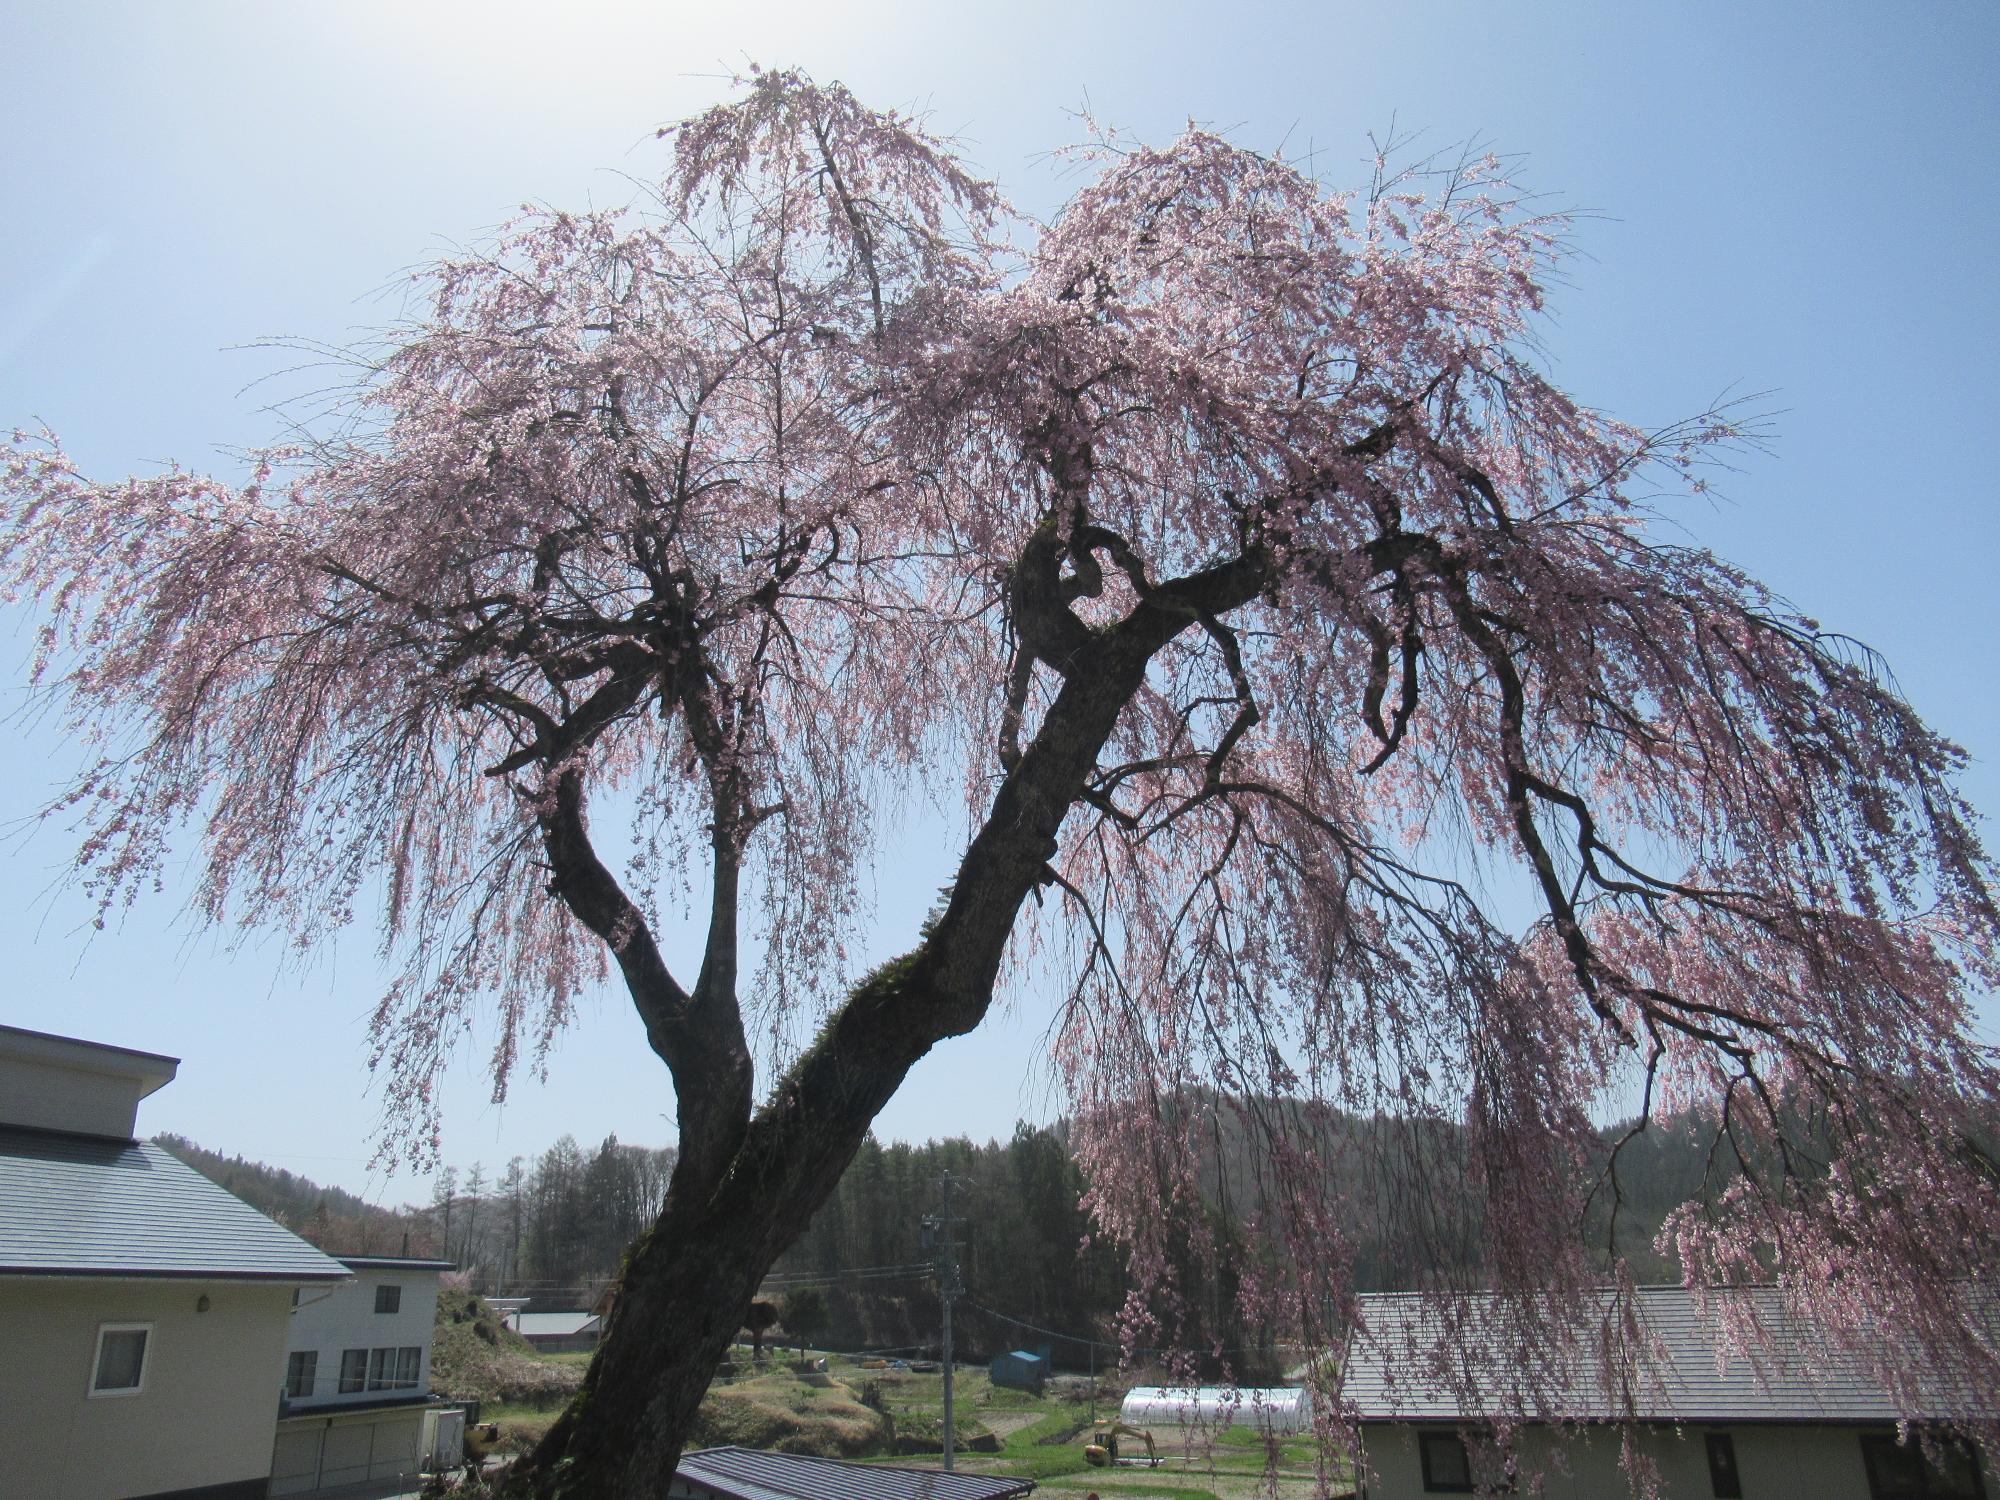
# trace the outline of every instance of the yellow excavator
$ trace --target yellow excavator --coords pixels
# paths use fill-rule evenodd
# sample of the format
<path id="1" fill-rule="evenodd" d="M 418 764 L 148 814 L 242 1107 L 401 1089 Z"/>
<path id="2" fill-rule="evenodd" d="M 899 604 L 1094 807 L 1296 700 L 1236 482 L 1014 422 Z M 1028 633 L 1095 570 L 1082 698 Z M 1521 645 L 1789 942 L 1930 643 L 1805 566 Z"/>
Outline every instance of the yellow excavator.
<path id="1" fill-rule="evenodd" d="M 1084 1448 L 1084 1457 L 1091 1466 L 1108 1467 L 1124 1464 L 1158 1467 L 1161 1462 L 1150 1431 L 1118 1421 L 1101 1420 L 1094 1425 L 1091 1442 Z M 1119 1440 L 1121 1436 L 1138 1439 L 1143 1442 L 1146 1452 L 1144 1460 L 1134 1456 L 1120 1459 Z"/>

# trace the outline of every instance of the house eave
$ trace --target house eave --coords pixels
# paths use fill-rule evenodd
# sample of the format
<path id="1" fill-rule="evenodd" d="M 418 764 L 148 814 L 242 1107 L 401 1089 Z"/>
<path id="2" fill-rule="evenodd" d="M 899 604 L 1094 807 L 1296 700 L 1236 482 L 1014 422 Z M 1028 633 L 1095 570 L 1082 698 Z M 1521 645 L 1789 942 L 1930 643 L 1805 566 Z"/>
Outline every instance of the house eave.
<path id="1" fill-rule="evenodd" d="M 292 1271 L 174 1268 L 96 1267 L 57 1267 L 26 1265 L 0 1265 L 0 1277 L 28 1280 L 134 1280 L 190 1282 L 264 1282 L 288 1284 L 337 1283 L 353 1279 L 349 1274 L 300 1270 Z"/>
<path id="2" fill-rule="evenodd" d="M 410 1395 L 378 1398 L 360 1402 L 320 1401 L 307 1404 L 286 1403 L 280 1410 L 279 1421 L 307 1421 L 365 1415 L 390 1411 L 438 1406 L 463 1405 L 433 1393 L 415 1393 Z"/>

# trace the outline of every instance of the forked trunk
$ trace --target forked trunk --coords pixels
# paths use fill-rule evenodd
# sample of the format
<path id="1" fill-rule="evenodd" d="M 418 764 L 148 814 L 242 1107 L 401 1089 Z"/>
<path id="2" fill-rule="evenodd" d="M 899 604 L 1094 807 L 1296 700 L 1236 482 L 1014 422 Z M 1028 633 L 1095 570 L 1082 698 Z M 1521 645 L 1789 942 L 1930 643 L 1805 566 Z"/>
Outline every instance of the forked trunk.
<path id="1" fill-rule="evenodd" d="M 670 1200 L 658 1223 L 632 1248 L 606 1336 L 590 1366 L 582 1389 L 534 1454 L 530 1464 L 538 1494 L 568 1500 L 664 1496 L 710 1381 L 743 1322 L 748 1303 L 776 1255 L 768 1225 L 749 1212 L 722 1219 L 683 1212 Z"/>
<path id="2" fill-rule="evenodd" d="M 524 1465 L 537 1495 L 554 1500 L 636 1500 L 665 1495 L 705 1394 L 767 1271 L 832 1193 L 883 1102 L 915 1057 L 904 1051 L 836 1106 L 818 1114 L 781 1106 L 762 1111 L 728 1151 L 682 1151 L 661 1217 L 628 1253 L 605 1337 L 574 1400 Z"/>
<path id="3" fill-rule="evenodd" d="M 752 1115 L 749 1062 L 734 998 L 714 988 L 707 967 L 691 998 L 674 985 L 628 899 L 589 848 L 577 780 L 561 779 L 548 821 L 550 855 L 569 906 L 612 945 L 651 1029 L 655 1017 L 680 1100 L 681 1153 L 661 1219 L 629 1254 L 609 1330 L 577 1397 L 525 1465 L 544 1500 L 637 1500 L 666 1494 L 704 1393 L 767 1271 L 833 1191 L 875 1118 L 916 1062 L 939 1041 L 976 1028 L 991 1003 L 1001 957 L 1023 900 L 1047 879 L 1061 821 L 1156 650 L 1185 626 L 1187 608 L 1147 605 L 1110 637 L 1063 638 L 1070 675 L 1031 745 L 1015 758 L 986 822 L 971 842 L 948 899 L 915 949 L 865 977 Z M 1256 570 L 1229 565 L 1198 579 L 1240 593 L 1258 586 Z"/>

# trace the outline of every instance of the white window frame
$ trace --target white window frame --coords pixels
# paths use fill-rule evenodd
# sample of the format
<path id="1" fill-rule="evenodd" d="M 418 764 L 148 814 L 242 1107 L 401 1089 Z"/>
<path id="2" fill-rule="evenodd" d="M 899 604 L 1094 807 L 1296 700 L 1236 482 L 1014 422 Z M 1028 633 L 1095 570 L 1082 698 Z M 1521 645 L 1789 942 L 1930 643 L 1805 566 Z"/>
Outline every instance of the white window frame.
<path id="1" fill-rule="evenodd" d="M 362 1393 L 368 1390 L 367 1373 L 369 1351 L 365 1349 L 342 1349 L 340 1369 L 337 1381 L 337 1394 L 345 1395 Z M 358 1374 L 349 1374 L 353 1364 L 351 1356 L 360 1355 Z"/>
<path id="2" fill-rule="evenodd" d="M 286 1387 L 286 1396 L 288 1400 L 310 1399 L 315 1395 L 317 1383 L 317 1349 L 288 1351 Z M 295 1371 L 305 1376 L 303 1390 L 293 1390 Z"/>
<path id="3" fill-rule="evenodd" d="M 155 1325 L 151 1322 L 107 1322 L 99 1324 L 89 1369 L 86 1392 L 88 1399 L 112 1399 L 139 1395 L 143 1393 L 153 1350 L 153 1333 Z M 100 1388 L 97 1383 L 107 1335 L 137 1332 L 144 1335 L 137 1383 L 129 1387 Z"/>

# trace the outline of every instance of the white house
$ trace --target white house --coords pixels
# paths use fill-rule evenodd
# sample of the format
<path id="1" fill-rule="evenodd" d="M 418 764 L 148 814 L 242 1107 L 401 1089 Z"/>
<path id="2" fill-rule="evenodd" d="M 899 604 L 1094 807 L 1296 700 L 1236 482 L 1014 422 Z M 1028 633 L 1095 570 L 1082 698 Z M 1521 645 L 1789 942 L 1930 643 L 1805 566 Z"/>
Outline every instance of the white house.
<path id="1" fill-rule="evenodd" d="M 1627 1494 L 1620 1451 L 1628 1423 L 1637 1451 L 1654 1465 L 1667 1500 L 1760 1500 L 1807 1495 L 1814 1500 L 1984 1500 L 1986 1464 L 1973 1449 L 1953 1450 L 1940 1468 L 1914 1443 L 1897 1445 L 1897 1411 L 1885 1392 L 1837 1359 L 1809 1358 L 1806 1342 L 1767 1289 L 1734 1294 L 1764 1298 L 1762 1317 L 1774 1340 L 1755 1366 L 1746 1357 L 1718 1360 L 1718 1324 L 1679 1286 L 1638 1290 L 1638 1322 L 1663 1357 L 1655 1376 L 1633 1389 L 1631 1408 L 1607 1394 L 1595 1370 L 1544 1369 L 1536 1386 L 1546 1409 L 1581 1419 L 1570 1427 L 1529 1420 L 1516 1431 L 1513 1448 L 1521 1475 L 1516 1492 L 1579 1500 Z M 1474 1298 L 1454 1336 L 1452 1378 L 1429 1372 L 1418 1352 L 1431 1342 L 1436 1316 L 1415 1296 L 1377 1295 L 1360 1298 L 1364 1329 L 1348 1345 L 1345 1392 L 1358 1417 L 1364 1461 L 1360 1490 L 1367 1500 L 1408 1500 L 1438 1494 L 1464 1494 L 1506 1477 L 1504 1464 L 1466 1412 L 1510 1389 L 1525 1395 L 1521 1363 L 1509 1353 L 1498 1303 Z"/>
<path id="2" fill-rule="evenodd" d="M 154 1145 L 134 1139 L 138 1103 L 176 1076 L 177 1059 L 0 1025 L 0 1415 L 0 1494 L 44 1500 L 247 1499 L 265 1496 L 294 1303 L 348 1279 L 350 1271 Z"/>
<path id="3" fill-rule="evenodd" d="M 343 1257 L 341 1263 L 354 1278 L 337 1286 L 302 1292 L 292 1313 L 284 1380 L 284 1394 L 270 1466 L 270 1496 L 308 1495 L 353 1484 L 415 1476 L 428 1447 L 424 1440 L 426 1410 L 430 1403 L 430 1363 L 440 1274 L 453 1268 L 449 1261 L 380 1257 Z"/>

